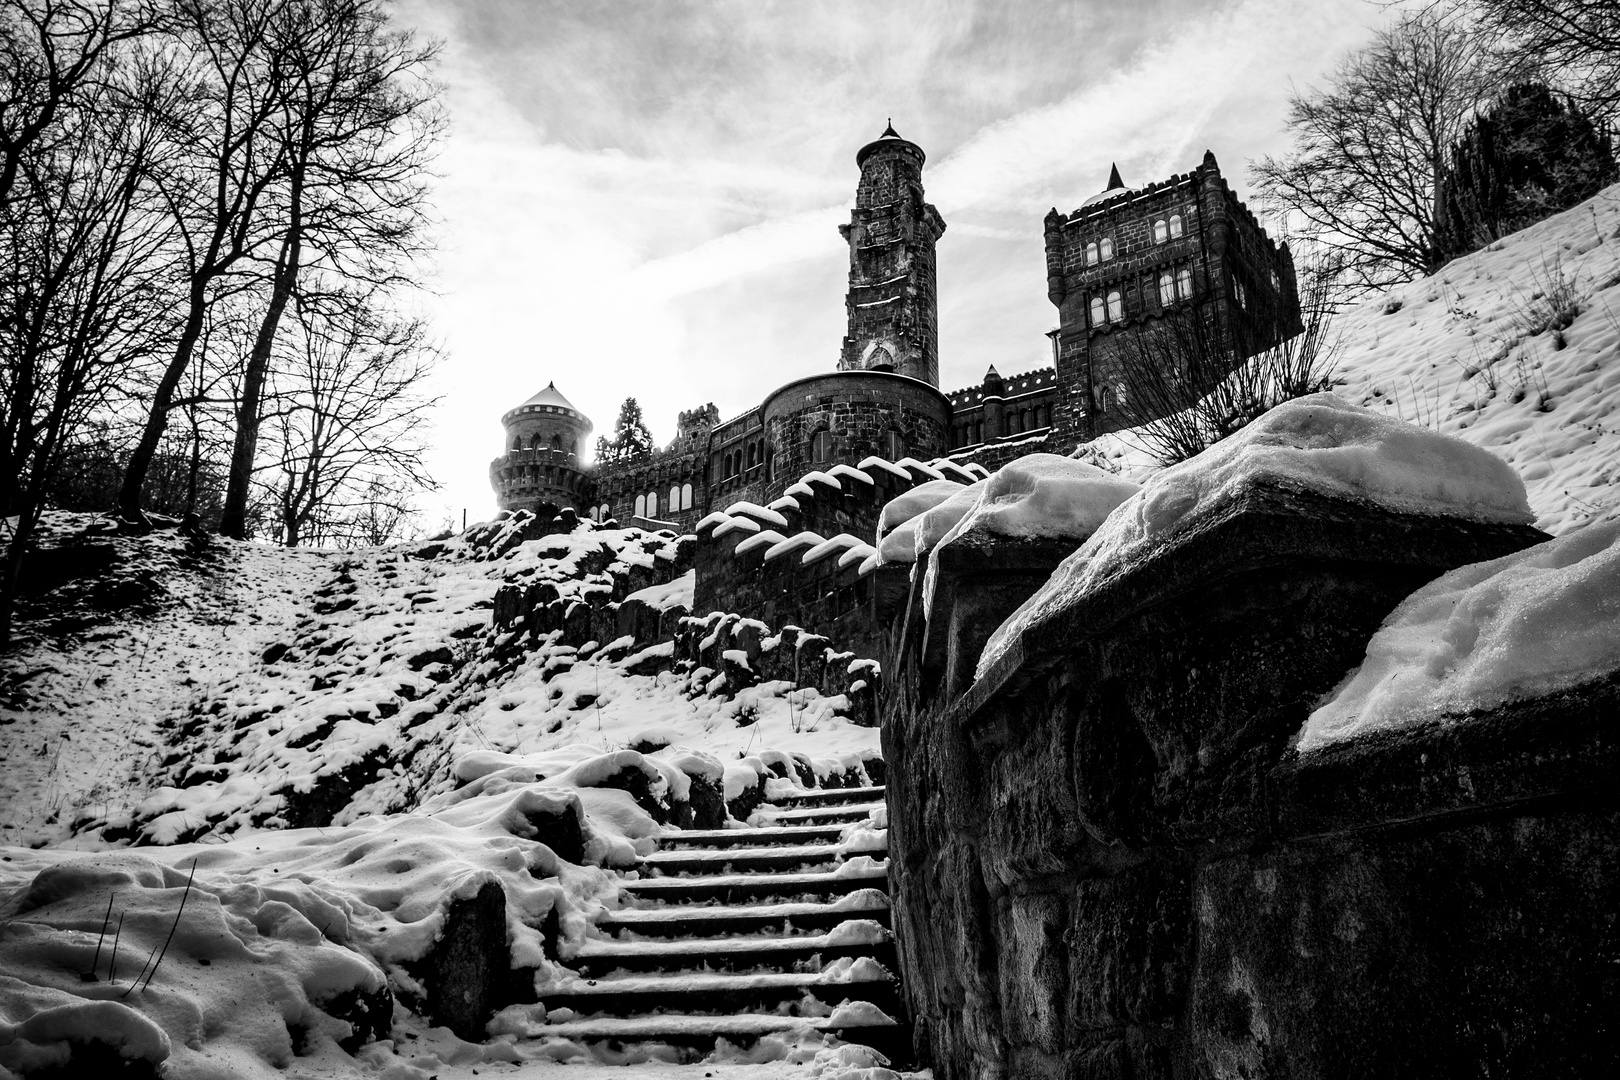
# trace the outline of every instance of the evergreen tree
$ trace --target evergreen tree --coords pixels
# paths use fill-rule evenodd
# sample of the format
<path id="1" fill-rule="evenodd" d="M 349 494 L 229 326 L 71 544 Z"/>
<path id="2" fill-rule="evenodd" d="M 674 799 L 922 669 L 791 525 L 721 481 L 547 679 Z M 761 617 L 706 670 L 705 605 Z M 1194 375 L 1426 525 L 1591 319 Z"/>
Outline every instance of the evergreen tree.
<path id="1" fill-rule="evenodd" d="M 1449 167 L 1439 181 L 1436 202 L 1440 245 L 1447 259 L 1458 257 L 1587 199 L 1617 178 L 1617 169 L 1609 138 L 1580 110 L 1539 83 L 1513 85 L 1469 127 L 1451 149 Z"/>
<path id="2" fill-rule="evenodd" d="M 611 441 L 602 436 L 598 438 L 596 448 L 598 460 L 608 462 L 627 460 L 650 453 L 654 447 L 653 437 L 644 420 L 641 408 L 635 397 L 627 397 L 622 405 L 615 426 L 614 435 Z"/>

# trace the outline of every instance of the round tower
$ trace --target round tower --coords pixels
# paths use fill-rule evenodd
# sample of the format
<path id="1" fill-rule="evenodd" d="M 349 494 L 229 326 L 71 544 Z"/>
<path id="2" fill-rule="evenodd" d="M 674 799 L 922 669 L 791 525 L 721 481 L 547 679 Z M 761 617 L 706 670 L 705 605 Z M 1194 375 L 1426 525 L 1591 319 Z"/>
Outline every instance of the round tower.
<path id="1" fill-rule="evenodd" d="M 890 124 L 878 139 L 861 147 L 855 158 L 861 173 L 850 223 L 839 227 L 850 249 L 849 289 L 846 298 L 848 329 L 840 352 L 839 371 L 888 371 L 938 386 L 936 243 L 946 227 L 937 210 L 925 201 L 921 170 L 927 157 L 919 146 L 900 137 Z"/>
<path id="2" fill-rule="evenodd" d="M 490 464 L 490 477 L 500 510 L 529 509 L 544 516 L 564 507 L 584 508 L 590 504 L 589 478 L 579 464 L 593 423 L 551 384 L 502 416 L 505 452 Z"/>

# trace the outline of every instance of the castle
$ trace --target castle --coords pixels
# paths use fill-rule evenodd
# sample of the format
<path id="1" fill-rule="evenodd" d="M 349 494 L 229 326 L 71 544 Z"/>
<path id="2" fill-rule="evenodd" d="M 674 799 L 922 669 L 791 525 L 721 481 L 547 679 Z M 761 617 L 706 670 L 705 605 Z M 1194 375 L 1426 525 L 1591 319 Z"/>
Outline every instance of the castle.
<path id="1" fill-rule="evenodd" d="M 935 248 L 947 225 L 923 194 L 924 151 L 890 127 L 855 155 L 860 175 L 849 223 L 839 228 L 850 249 L 847 326 L 835 371 L 801 377 L 776 389 L 758 406 L 722 423 L 713 404 L 679 414 L 677 436 L 668 446 L 624 461 L 586 465 L 581 458 L 593 424 L 552 384 L 502 416 L 506 449 L 489 467 L 501 510 L 572 507 L 595 520 L 620 519 L 688 531 L 706 514 L 741 500 L 764 505 L 805 474 L 878 457 L 887 460 L 949 458 L 994 469 L 1014 457 L 1038 451 L 1068 453 L 1084 441 L 1144 418 L 1126 409 L 1123 370 L 1137 341 L 1177 313 L 1202 319 L 1237 359 L 1298 332 L 1299 305 L 1294 266 L 1287 245 L 1276 245 L 1225 181 L 1211 152 L 1192 171 L 1130 190 L 1113 168 L 1106 188 L 1066 216 L 1053 208 L 1044 223 L 1048 295 L 1058 312 L 1052 366 L 1003 378 L 992 365 L 980 385 L 945 393 L 940 390 Z"/>

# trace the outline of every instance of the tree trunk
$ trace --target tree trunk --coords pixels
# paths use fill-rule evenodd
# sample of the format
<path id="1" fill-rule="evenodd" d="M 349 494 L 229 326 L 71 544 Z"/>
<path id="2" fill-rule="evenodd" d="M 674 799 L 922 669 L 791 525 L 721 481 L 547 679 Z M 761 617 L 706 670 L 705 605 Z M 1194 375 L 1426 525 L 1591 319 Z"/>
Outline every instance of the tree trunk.
<path id="1" fill-rule="evenodd" d="M 283 241 L 269 304 L 257 335 L 243 381 L 227 490 L 219 531 L 223 535 L 241 540 L 246 538 L 246 512 L 259 432 L 261 399 L 271 353 L 280 320 L 296 283 L 301 253 L 301 216 L 298 208 L 302 177 L 294 176 L 292 219 Z"/>
<path id="2" fill-rule="evenodd" d="M 202 332 L 206 310 L 207 278 L 195 278 L 190 289 L 190 309 L 174 354 L 156 388 L 141 438 L 131 455 L 120 491 L 117 509 L 122 518 L 132 521 L 142 520 L 141 505 L 145 480 L 166 427 L 167 415 L 175 390 L 190 364 L 193 352 Z"/>

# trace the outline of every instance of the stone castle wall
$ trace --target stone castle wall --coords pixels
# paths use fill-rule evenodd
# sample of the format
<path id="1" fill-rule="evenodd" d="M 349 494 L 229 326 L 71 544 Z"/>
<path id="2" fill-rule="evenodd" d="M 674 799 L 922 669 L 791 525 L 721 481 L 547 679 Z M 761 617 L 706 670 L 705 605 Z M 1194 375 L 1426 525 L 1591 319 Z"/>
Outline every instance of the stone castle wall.
<path id="1" fill-rule="evenodd" d="M 794 477 L 839 463 L 853 463 L 873 455 L 893 460 L 908 456 L 925 459 L 942 454 L 947 444 L 950 407 L 947 397 L 929 384 L 895 374 L 851 371 L 815 376 L 789 383 L 767 398 L 761 409 L 765 436 L 773 450 L 774 476 Z M 829 450 L 823 457 L 815 452 L 815 433 L 825 430 L 830 437 Z"/>

